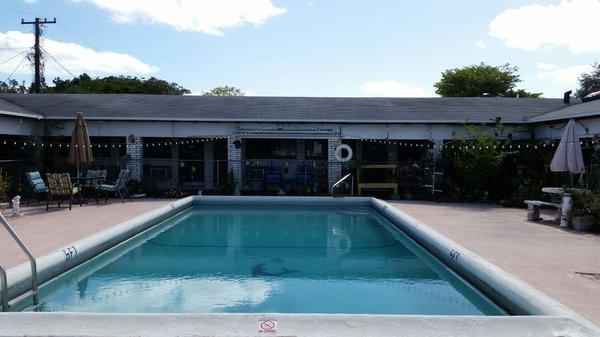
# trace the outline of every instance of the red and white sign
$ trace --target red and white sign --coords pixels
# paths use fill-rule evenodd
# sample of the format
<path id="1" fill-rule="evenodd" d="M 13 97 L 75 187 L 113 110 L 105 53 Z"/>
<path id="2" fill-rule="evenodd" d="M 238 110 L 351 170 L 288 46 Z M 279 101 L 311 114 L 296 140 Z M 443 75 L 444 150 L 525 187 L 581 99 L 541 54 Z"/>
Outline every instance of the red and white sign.
<path id="1" fill-rule="evenodd" d="M 262 319 L 258 321 L 258 333 L 260 333 L 273 334 L 277 332 L 277 321 L 275 320 L 266 319 Z"/>

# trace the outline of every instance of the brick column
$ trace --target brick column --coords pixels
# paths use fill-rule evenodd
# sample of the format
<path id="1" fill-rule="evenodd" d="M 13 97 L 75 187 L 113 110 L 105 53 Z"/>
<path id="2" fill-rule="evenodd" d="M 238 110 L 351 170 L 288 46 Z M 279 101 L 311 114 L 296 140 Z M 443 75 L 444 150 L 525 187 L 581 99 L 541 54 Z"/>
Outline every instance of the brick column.
<path id="1" fill-rule="evenodd" d="M 227 140 L 228 171 L 228 176 L 230 171 L 232 172 L 236 182 L 236 186 L 235 195 L 240 195 L 240 189 L 243 183 L 242 179 L 243 175 L 243 151 L 242 147 L 238 148 L 235 147 L 235 141 L 238 140 L 242 143 L 242 139 L 234 139 L 230 136 Z"/>
<path id="2" fill-rule="evenodd" d="M 331 194 L 332 190 L 332 187 L 334 183 L 338 181 L 341 177 L 341 163 L 335 159 L 336 146 L 340 146 L 341 142 L 339 138 L 333 139 L 328 139 L 328 187 Z"/>
<path id="3" fill-rule="evenodd" d="M 140 181 L 142 180 L 142 170 L 143 154 L 142 141 L 141 137 L 134 136 L 132 137 L 126 137 L 126 154 L 130 156 L 129 166 L 128 168 L 131 172 L 131 179 L 134 179 Z"/>
<path id="4" fill-rule="evenodd" d="M 214 140 L 209 140 L 204 143 L 204 184 L 205 188 L 214 188 Z"/>

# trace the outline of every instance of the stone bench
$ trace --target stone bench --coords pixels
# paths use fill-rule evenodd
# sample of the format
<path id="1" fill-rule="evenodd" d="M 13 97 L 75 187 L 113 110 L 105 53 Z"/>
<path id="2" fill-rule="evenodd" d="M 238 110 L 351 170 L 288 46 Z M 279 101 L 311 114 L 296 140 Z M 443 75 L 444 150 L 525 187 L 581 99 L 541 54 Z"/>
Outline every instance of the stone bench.
<path id="1" fill-rule="evenodd" d="M 527 204 L 528 208 L 527 219 L 531 221 L 536 221 L 540 220 L 540 207 L 545 206 L 554 207 L 559 210 L 561 209 L 561 204 L 559 203 L 553 203 L 535 200 L 525 200 L 524 203 Z"/>

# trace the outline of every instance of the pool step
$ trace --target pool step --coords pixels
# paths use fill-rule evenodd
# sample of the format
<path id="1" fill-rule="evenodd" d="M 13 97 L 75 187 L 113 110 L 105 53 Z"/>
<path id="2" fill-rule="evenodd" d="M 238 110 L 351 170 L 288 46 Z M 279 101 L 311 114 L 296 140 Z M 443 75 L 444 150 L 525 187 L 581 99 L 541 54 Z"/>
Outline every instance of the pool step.
<path id="1" fill-rule="evenodd" d="M 12 307 L 18 304 L 23 301 L 28 299 L 33 296 L 33 300 L 36 305 L 38 302 L 38 295 L 39 291 L 37 290 L 30 290 L 20 295 L 13 299 L 8 302 L 8 307 Z"/>

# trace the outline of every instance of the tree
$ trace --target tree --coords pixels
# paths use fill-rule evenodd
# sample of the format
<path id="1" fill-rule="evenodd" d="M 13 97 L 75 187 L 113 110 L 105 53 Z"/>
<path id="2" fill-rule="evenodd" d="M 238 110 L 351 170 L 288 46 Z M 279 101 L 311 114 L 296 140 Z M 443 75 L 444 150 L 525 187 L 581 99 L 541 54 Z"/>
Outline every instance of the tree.
<path id="1" fill-rule="evenodd" d="M 93 78 L 85 73 L 76 78 L 64 80 L 60 78 L 53 79 L 54 86 L 46 88 L 45 93 L 65 93 L 69 94 L 84 93 L 137 94 L 177 95 L 181 95 L 191 93 L 188 89 L 182 87 L 176 83 L 170 82 L 152 77 L 148 79 L 126 76 L 110 76 L 102 78 L 97 77 Z"/>
<path id="2" fill-rule="evenodd" d="M 7 82 L 1 81 L 0 82 L 0 93 L 18 93 L 22 94 L 27 93 L 28 90 L 24 83 L 20 84 L 16 81 L 16 80 L 12 79 Z"/>
<path id="3" fill-rule="evenodd" d="M 588 73 L 584 73 L 580 75 L 578 79 L 580 88 L 576 91 L 576 96 L 581 99 L 589 94 L 600 90 L 600 63 L 597 62 L 592 65 L 592 70 Z"/>
<path id="4" fill-rule="evenodd" d="M 518 72 L 518 67 L 512 66 L 508 63 L 500 66 L 493 66 L 482 63 L 478 65 L 467 66 L 460 68 L 450 69 L 443 72 L 441 80 L 433 85 L 436 89 L 436 93 L 444 97 L 476 97 L 485 95 L 508 97 L 520 97 L 537 98 L 541 96 L 541 93 L 532 93 L 521 89 L 515 90 L 517 83 L 521 82 Z"/>
<path id="5" fill-rule="evenodd" d="M 205 92 L 202 93 L 203 96 L 245 96 L 245 92 L 238 88 L 230 86 L 218 86 L 209 91 Z"/>

